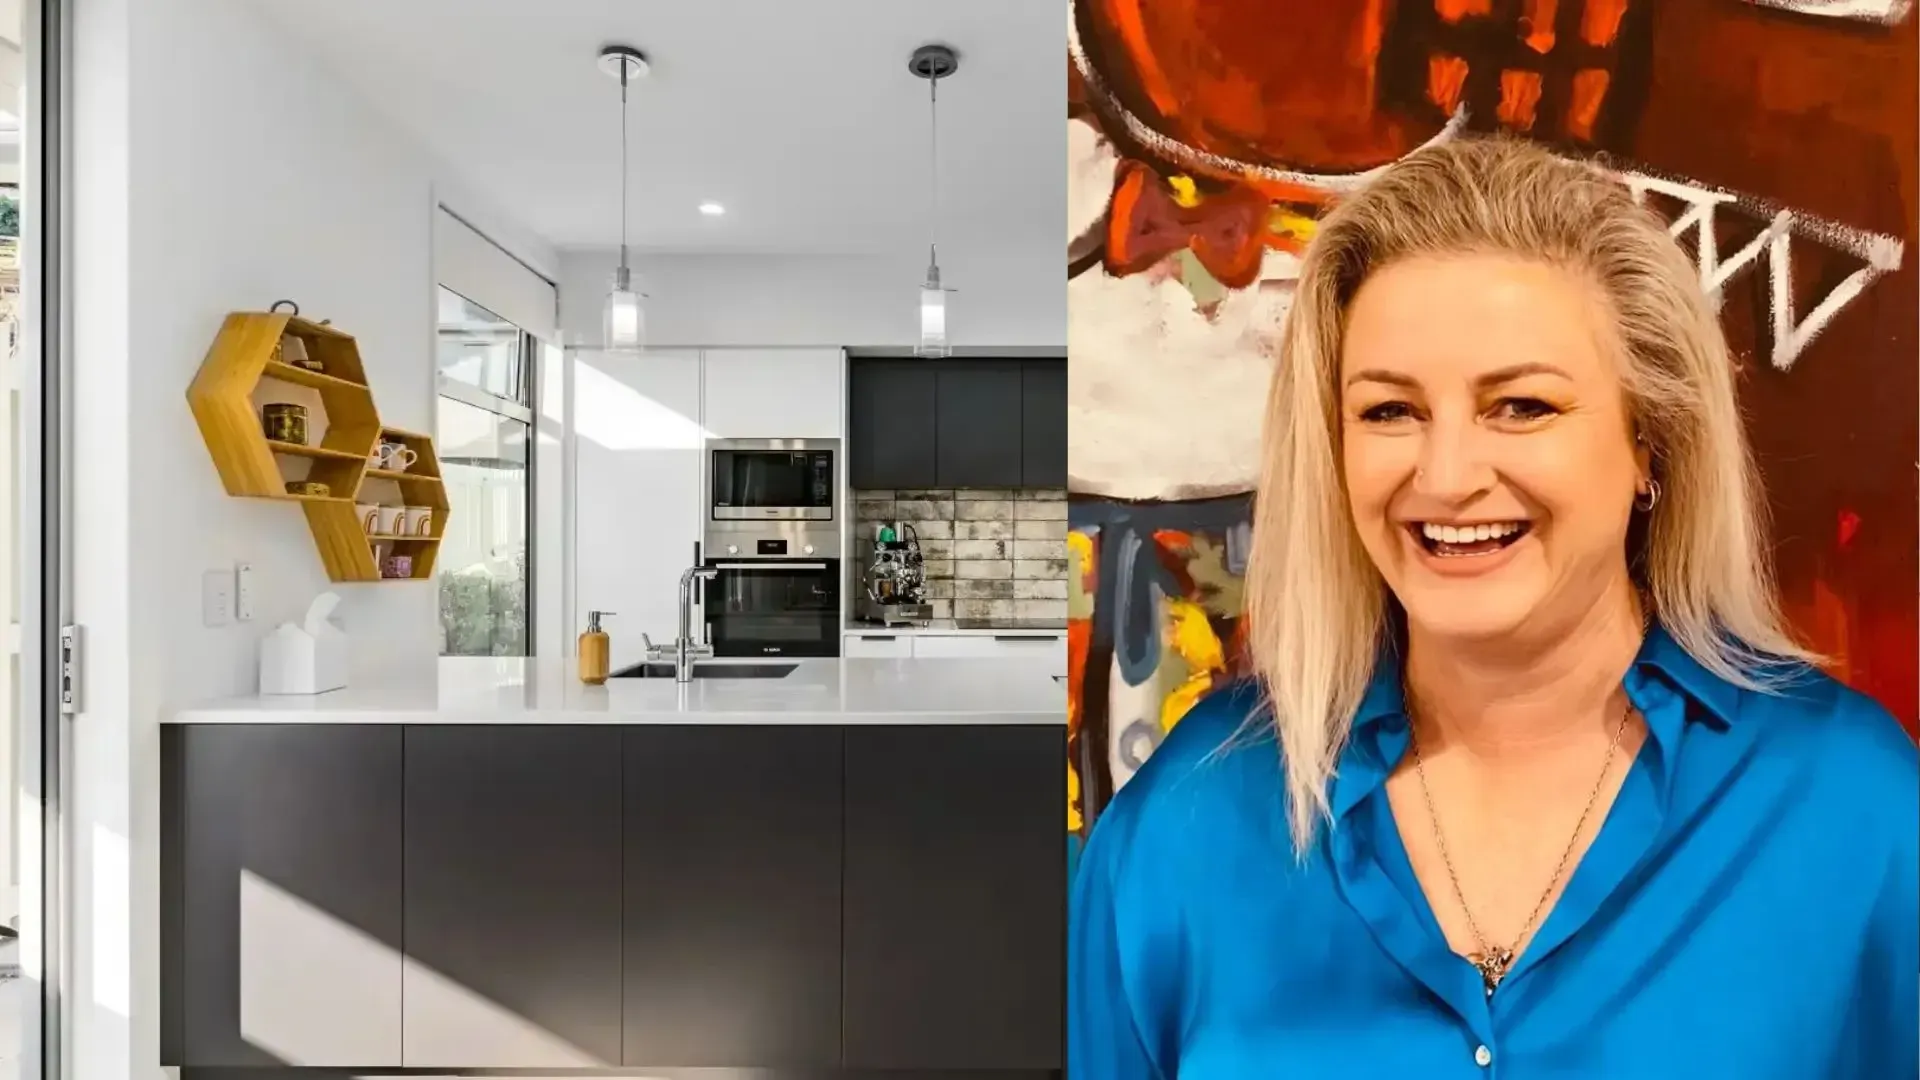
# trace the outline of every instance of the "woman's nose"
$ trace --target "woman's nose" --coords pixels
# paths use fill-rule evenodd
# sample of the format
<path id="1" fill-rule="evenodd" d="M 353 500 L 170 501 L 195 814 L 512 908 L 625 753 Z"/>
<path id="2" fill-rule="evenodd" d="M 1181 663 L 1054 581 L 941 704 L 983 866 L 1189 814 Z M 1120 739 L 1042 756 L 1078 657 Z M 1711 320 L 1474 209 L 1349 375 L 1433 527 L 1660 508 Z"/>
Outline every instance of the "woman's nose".
<path id="1" fill-rule="evenodd" d="M 1430 423 L 1425 433 L 1413 481 L 1415 493 L 1445 501 L 1457 502 L 1481 493 L 1492 485 L 1494 472 L 1485 454 L 1480 433 L 1473 425 L 1437 422 Z"/>

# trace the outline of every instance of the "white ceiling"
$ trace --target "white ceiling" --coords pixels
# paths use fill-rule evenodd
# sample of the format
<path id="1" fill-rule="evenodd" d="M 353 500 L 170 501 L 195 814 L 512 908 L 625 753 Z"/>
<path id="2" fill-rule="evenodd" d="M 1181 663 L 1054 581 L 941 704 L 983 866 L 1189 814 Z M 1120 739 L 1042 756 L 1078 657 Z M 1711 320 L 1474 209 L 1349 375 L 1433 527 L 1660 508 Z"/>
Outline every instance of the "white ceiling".
<path id="1" fill-rule="evenodd" d="M 1066 19 L 1061 4 L 1029 0 L 649 0 L 254 0 L 283 28 L 457 170 L 461 179 L 560 247 L 608 247 L 618 244 L 619 85 L 595 66 L 602 44 L 628 43 L 648 54 L 653 74 L 633 88 L 630 100 L 630 241 L 641 250 L 875 253 L 925 248 L 929 205 L 927 84 L 906 70 L 912 48 L 929 41 L 948 42 L 961 52 L 961 71 L 940 85 L 941 250 L 1035 250 L 1056 256 L 1065 216 L 1063 187 Z M 706 199 L 724 204 L 725 216 L 706 218 L 696 209 Z"/>

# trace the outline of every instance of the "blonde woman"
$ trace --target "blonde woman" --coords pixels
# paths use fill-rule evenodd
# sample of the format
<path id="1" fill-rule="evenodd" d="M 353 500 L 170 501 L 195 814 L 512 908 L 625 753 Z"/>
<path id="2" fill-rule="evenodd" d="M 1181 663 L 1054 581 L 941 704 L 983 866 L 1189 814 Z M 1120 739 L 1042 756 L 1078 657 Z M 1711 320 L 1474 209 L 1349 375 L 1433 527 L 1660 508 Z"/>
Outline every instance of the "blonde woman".
<path id="1" fill-rule="evenodd" d="M 1467 140 L 1416 153 L 1330 215 L 1305 261 L 1268 405 L 1248 600 L 1258 680 L 1200 702 L 1100 818 L 1077 876 L 1069 931 L 1069 1076 L 1081 1080 L 1238 1080 L 1255 1077 L 1911 1079 L 1920 1061 L 1920 768 L 1909 739 L 1875 703 L 1819 674 L 1783 625 L 1770 580 L 1761 496 L 1736 405 L 1734 365 L 1695 272 L 1659 221 L 1609 178 L 1514 140 Z"/>

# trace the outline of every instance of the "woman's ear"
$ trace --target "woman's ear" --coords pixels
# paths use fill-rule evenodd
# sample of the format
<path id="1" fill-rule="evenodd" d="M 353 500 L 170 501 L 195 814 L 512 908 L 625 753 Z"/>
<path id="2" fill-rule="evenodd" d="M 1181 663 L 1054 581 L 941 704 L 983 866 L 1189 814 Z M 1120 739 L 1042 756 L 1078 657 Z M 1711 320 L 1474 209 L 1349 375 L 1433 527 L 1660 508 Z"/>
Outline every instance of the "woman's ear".
<path id="1" fill-rule="evenodd" d="M 1636 490 L 1643 493 L 1651 477 L 1653 454 L 1652 448 L 1644 433 L 1635 434 L 1634 447 L 1634 455 L 1636 464 L 1637 480 Z"/>

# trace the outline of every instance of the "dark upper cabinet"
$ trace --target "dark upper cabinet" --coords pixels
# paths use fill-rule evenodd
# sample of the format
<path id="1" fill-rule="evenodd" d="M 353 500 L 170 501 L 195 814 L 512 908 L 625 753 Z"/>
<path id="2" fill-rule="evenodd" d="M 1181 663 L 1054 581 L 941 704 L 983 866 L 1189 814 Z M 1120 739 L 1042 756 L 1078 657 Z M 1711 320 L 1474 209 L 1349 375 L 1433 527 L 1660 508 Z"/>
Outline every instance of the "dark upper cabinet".
<path id="1" fill-rule="evenodd" d="M 849 380 L 849 481 L 852 488 L 865 490 L 936 487 L 937 482 L 936 459 L 937 380 L 936 366 L 923 360 L 858 360 L 851 368 Z"/>
<path id="2" fill-rule="evenodd" d="M 400 1061 L 402 988 L 402 738 L 398 727 L 272 724 L 168 726 L 162 728 L 162 1064 L 189 1066 L 348 1066 Z"/>
<path id="3" fill-rule="evenodd" d="M 1064 488 L 1067 483 L 1068 461 L 1067 388 L 1068 368 L 1065 359 L 1053 360 L 1030 360 L 1022 362 L 1022 471 L 1022 487 Z"/>
<path id="4" fill-rule="evenodd" d="M 841 729 L 831 725 L 735 726 L 640 726 L 625 730 L 625 1064 L 630 1067 L 832 1068 L 840 1061 Z"/>
<path id="5" fill-rule="evenodd" d="M 849 481 L 855 490 L 972 487 L 976 488 L 1065 487 L 1067 466 L 1066 363 L 1064 359 L 993 360 L 964 358 L 944 360 L 855 359 L 849 371 Z"/>
<path id="6" fill-rule="evenodd" d="M 938 369 L 938 408 L 935 437 L 937 452 L 936 478 L 938 487 L 1011 488 L 1021 486 L 1021 396 L 1023 386 L 1019 361 L 963 360 L 943 363 Z"/>
<path id="7" fill-rule="evenodd" d="M 1058 763 L 1065 752 L 1063 729 L 1056 727 L 901 727 L 846 728 L 844 926 L 845 1065 L 854 1069 L 1058 1069 L 1063 1065 L 1064 931 L 1067 879 L 1058 816 L 1065 790 Z"/>
<path id="8" fill-rule="evenodd" d="M 622 1059 L 622 815 L 621 728 L 609 725 L 426 725 L 406 728 L 405 791 L 405 931 L 408 968 L 405 1065 L 410 1066 L 618 1067 Z"/>

